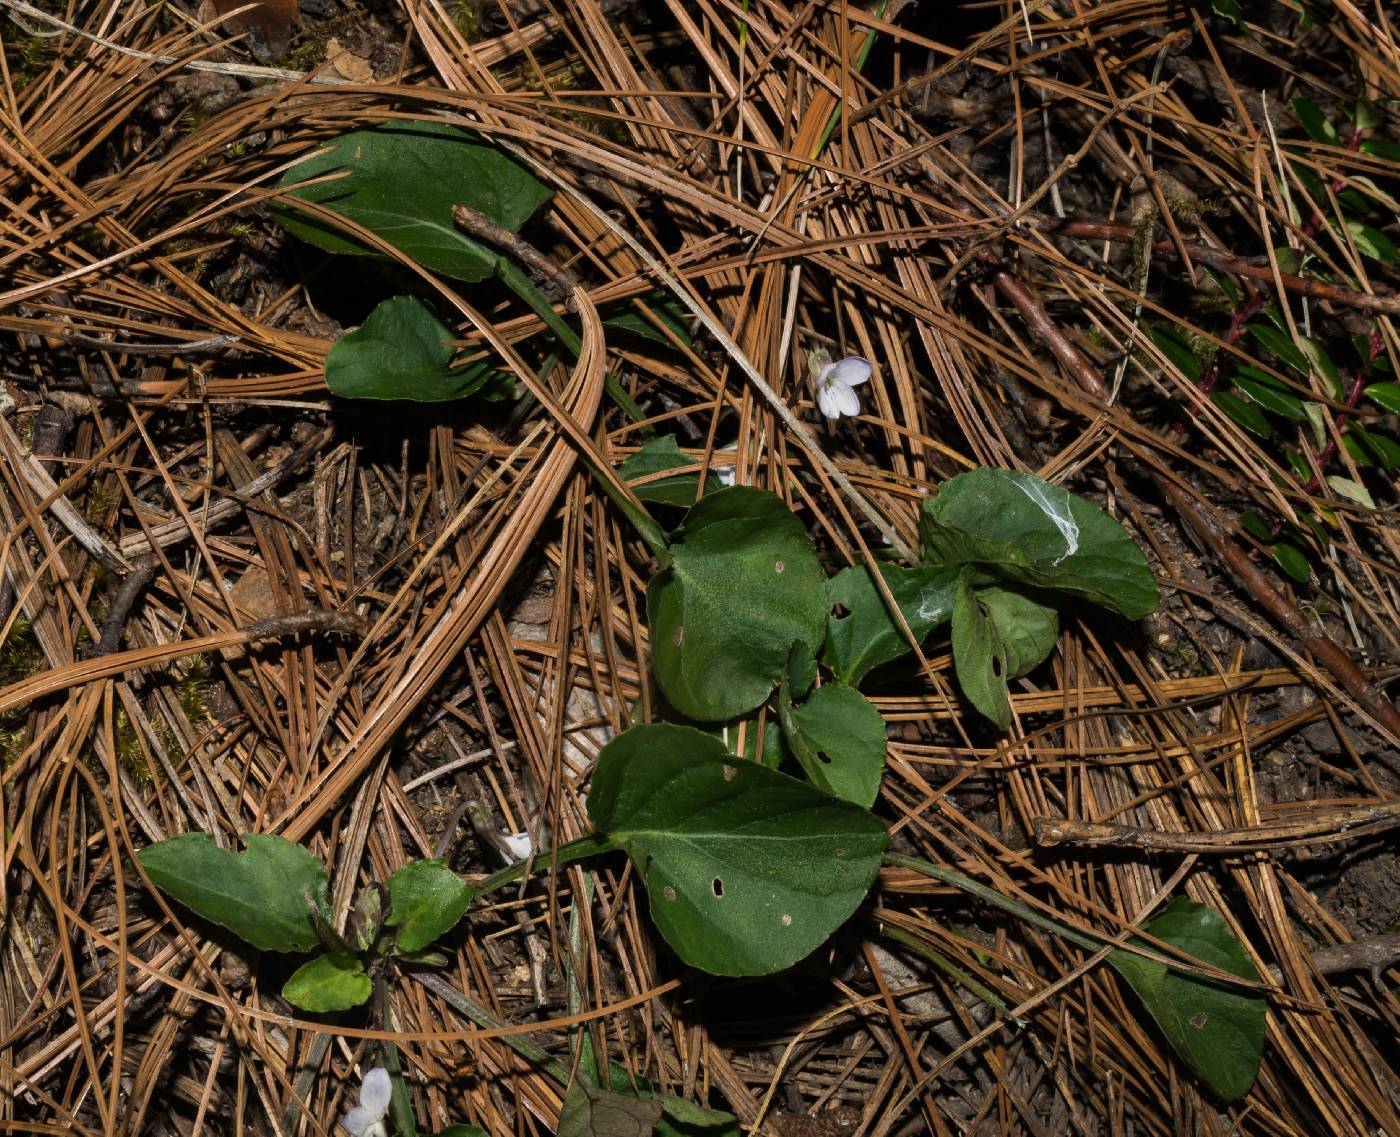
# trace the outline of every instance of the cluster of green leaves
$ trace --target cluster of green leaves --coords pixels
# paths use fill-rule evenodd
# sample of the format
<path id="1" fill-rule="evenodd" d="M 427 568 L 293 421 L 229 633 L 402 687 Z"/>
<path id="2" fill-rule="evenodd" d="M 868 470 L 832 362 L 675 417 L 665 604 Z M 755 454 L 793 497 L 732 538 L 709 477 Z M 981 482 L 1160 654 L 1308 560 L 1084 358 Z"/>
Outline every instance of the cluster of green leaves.
<path id="1" fill-rule="evenodd" d="M 1370 222 L 1382 217 L 1391 222 L 1400 211 L 1400 203 L 1370 178 L 1362 176 L 1347 176 L 1345 185 L 1334 196 L 1341 215 L 1329 219 L 1328 224 L 1340 235 L 1345 232 L 1364 256 L 1382 263 L 1390 263 L 1400 258 L 1400 250 L 1393 241 Z M 1343 141 L 1337 128 L 1312 100 L 1297 97 L 1291 106 L 1301 127 L 1313 142 L 1331 146 L 1342 146 Z M 1312 167 L 1298 158 L 1290 158 L 1290 167 L 1312 200 L 1319 208 L 1329 200 L 1328 189 Z M 1369 100 L 1362 97 L 1348 113 L 1353 131 L 1369 131 L 1385 125 L 1385 115 Z M 1366 138 L 1357 145 L 1362 152 L 1389 161 L 1400 159 L 1400 144 L 1384 139 Z M 1305 220 L 1298 206 L 1290 199 L 1289 206 L 1295 225 L 1303 225 Z M 1291 266 L 1284 271 L 1297 271 Z"/>

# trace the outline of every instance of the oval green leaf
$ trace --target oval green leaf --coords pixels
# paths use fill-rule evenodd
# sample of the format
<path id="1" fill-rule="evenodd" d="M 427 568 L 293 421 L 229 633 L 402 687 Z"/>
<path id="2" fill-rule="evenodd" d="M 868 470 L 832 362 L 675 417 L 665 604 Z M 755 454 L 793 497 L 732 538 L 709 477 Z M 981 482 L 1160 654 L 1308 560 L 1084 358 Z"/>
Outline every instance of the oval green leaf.
<path id="1" fill-rule="evenodd" d="M 283 986 L 282 995 L 289 1002 L 303 1010 L 314 1013 L 323 1013 L 344 1010 L 363 1004 L 370 996 L 372 989 L 371 981 L 357 956 L 340 953 L 331 953 L 312 960 L 296 970 Z"/>
<path id="2" fill-rule="evenodd" d="M 899 658 L 913 650 L 908 638 L 894 618 L 867 565 L 856 565 L 843 570 L 827 581 L 827 594 L 832 606 L 821 660 L 844 682 L 855 686 L 872 668 Z M 958 567 L 930 566 L 914 568 L 880 565 L 879 572 L 916 642 L 950 618 Z"/>
<path id="3" fill-rule="evenodd" d="M 791 646 L 799 640 L 815 652 L 822 644 L 827 610 L 823 574 L 801 521 L 773 494 L 748 487 L 735 487 L 708 494 L 689 511 L 671 546 L 672 563 L 650 581 L 647 598 L 654 667 L 661 690 L 679 712 L 700 722 L 735 718 L 762 703 L 784 676 Z"/>
<path id="4" fill-rule="evenodd" d="M 937 498 L 924 504 L 921 528 L 928 561 L 943 565 L 981 564 L 1004 578 L 1081 597 L 1135 620 L 1153 612 L 1160 598 L 1156 583 L 1143 555 L 1121 524 L 1090 502 L 1027 473 L 986 468 L 955 476 L 942 486 Z"/>
<path id="5" fill-rule="evenodd" d="M 347 398 L 433 402 L 453 401 L 477 393 L 493 401 L 510 396 L 514 387 L 507 378 L 493 374 L 490 364 L 480 360 L 457 368 L 449 366 L 455 353 L 453 332 L 439 321 L 422 302 L 410 296 L 397 296 L 379 303 L 361 327 L 340 337 L 332 347 L 325 362 L 326 382 L 332 393 Z"/>
<path id="6" fill-rule="evenodd" d="M 324 911 L 327 900 L 327 876 L 323 865 L 309 851 L 276 835 L 245 834 L 243 854 L 218 848 L 207 833 L 187 833 L 144 848 L 135 855 L 146 873 L 159 888 L 203 918 L 224 927 L 260 950 L 287 952 L 312 950 L 319 942 L 312 916 L 312 904 Z"/>
<path id="7" fill-rule="evenodd" d="M 1210 395 L 1210 400 L 1238 425 L 1261 438 L 1268 439 L 1272 434 L 1272 426 L 1262 412 L 1255 406 L 1227 392 L 1217 391 Z"/>
<path id="8" fill-rule="evenodd" d="M 1238 375 L 1233 378 L 1234 390 L 1263 409 L 1295 421 L 1306 421 L 1308 417 L 1301 399 L 1290 392 L 1272 383 L 1261 383 Z"/>
<path id="9" fill-rule="evenodd" d="M 841 683 L 828 683 L 812 693 L 805 703 L 794 708 L 786 722 L 792 722 L 795 734 L 787 738 L 810 781 L 825 792 L 865 808 L 872 806 L 878 794 L 885 761 L 887 737 L 883 716 L 866 698 L 853 688 Z"/>
<path id="10" fill-rule="evenodd" d="M 453 222 L 452 207 L 460 203 L 478 210 L 507 230 L 516 231 L 551 195 L 547 187 L 514 161 L 453 125 L 431 121 L 397 121 L 342 136 L 284 174 L 281 184 L 294 197 L 322 205 L 370 230 L 425 268 L 468 282 L 493 276 L 501 255 L 462 233 Z M 286 203 L 273 207 L 279 222 L 296 236 L 329 252 L 374 255 L 342 230 Z M 334 174 L 344 175 L 317 185 L 294 188 L 309 180 Z"/>
<path id="11" fill-rule="evenodd" d="M 1129 952 L 1114 950 L 1107 959 L 1132 988 L 1186 1065 L 1224 1101 L 1233 1101 L 1245 1095 L 1257 1076 L 1264 1045 L 1266 1001 L 1258 992 L 1197 977 Z M 1256 984 L 1260 976 L 1238 941 L 1218 914 L 1181 896 L 1143 928 L 1146 933 L 1196 959 Z"/>
<path id="12" fill-rule="evenodd" d="M 1366 396 L 1383 408 L 1394 413 L 1400 413 L 1400 385 L 1392 382 L 1385 382 L 1368 385 L 1364 390 Z"/>
<path id="13" fill-rule="evenodd" d="M 411 862 L 393 874 L 388 883 L 390 910 L 385 922 L 398 928 L 395 947 L 404 952 L 417 952 L 453 927 L 463 916 L 474 894 L 474 889 L 440 860 L 432 859 Z"/>
<path id="14" fill-rule="evenodd" d="M 646 885 L 654 922 L 683 962 L 715 974 L 734 976 L 771 974 L 807 956 L 856 910 L 876 877 L 887 838 L 883 824 L 864 809 L 832 798 L 804 782 L 728 754 L 721 740 L 686 726 L 638 725 L 612 739 L 599 754 L 586 805 L 598 833 L 628 852 Z"/>
<path id="15" fill-rule="evenodd" d="M 1311 566 L 1305 554 L 1292 544 L 1281 542 L 1270 546 L 1270 554 L 1277 565 L 1290 577 L 1298 583 L 1306 583 L 1310 576 Z"/>

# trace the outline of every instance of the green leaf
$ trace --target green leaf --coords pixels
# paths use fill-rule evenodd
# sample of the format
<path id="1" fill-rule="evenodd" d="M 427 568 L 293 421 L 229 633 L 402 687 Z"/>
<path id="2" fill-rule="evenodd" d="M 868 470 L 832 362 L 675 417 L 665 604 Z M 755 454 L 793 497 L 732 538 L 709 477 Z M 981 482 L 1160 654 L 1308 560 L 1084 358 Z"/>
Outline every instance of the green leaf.
<path id="1" fill-rule="evenodd" d="M 1229 22 L 1237 28 L 1243 28 L 1243 13 L 1237 0 L 1211 0 L 1212 11 Z"/>
<path id="2" fill-rule="evenodd" d="M 1400 250 L 1390 238 L 1375 228 L 1356 220 L 1348 219 L 1345 224 L 1358 250 L 1373 259 L 1383 263 L 1390 263 L 1400 258 Z"/>
<path id="3" fill-rule="evenodd" d="M 1270 546 L 1270 555 L 1281 570 L 1298 583 L 1306 583 L 1310 576 L 1311 566 L 1305 554 L 1294 545 L 1283 541 Z"/>
<path id="4" fill-rule="evenodd" d="M 741 715 L 764 701 L 784 676 L 791 645 L 799 640 L 815 652 L 822 644 L 828 607 L 823 574 L 802 522 L 773 494 L 748 487 L 732 487 L 707 495 L 689 511 L 671 547 L 672 563 L 649 582 L 647 599 L 654 667 L 662 693 L 684 716 L 701 721 L 720 721 Z"/>
<path id="5" fill-rule="evenodd" d="M 1400 384 L 1389 382 L 1367 385 L 1363 391 L 1371 400 L 1385 409 L 1394 413 L 1400 413 Z"/>
<path id="6" fill-rule="evenodd" d="M 1295 421 L 1306 421 L 1307 417 L 1302 400 L 1295 395 L 1272 384 L 1266 384 L 1238 375 L 1233 378 L 1233 385 L 1236 391 L 1264 409 Z"/>
<path id="7" fill-rule="evenodd" d="M 923 505 L 922 534 L 928 561 L 943 565 L 982 564 L 1006 579 L 1077 596 L 1136 620 L 1154 610 L 1160 598 L 1156 583 L 1140 549 L 1118 522 L 1088 501 L 1029 474 L 988 468 L 961 474 L 944 483 L 937 498 Z"/>
<path id="8" fill-rule="evenodd" d="M 342 136 L 285 174 L 280 185 L 285 189 L 336 172 L 344 177 L 292 190 L 292 197 L 324 205 L 381 237 L 425 268 L 464 281 L 480 281 L 494 275 L 501 255 L 462 233 L 453 222 L 452 207 L 459 203 L 478 210 L 508 230 L 515 231 L 551 197 L 548 188 L 517 163 L 458 128 L 441 122 L 397 121 Z M 288 204 L 273 207 L 278 220 L 294 235 L 329 252 L 375 255 L 343 231 Z"/>
<path id="9" fill-rule="evenodd" d="M 1042 663 L 1053 651 L 1059 636 L 1059 617 L 1055 609 L 1034 599 L 1018 589 L 990 586 L 977 589 L 974 594 L 994 626 L 1001 642 L 1005 678 L 1011 680 L 1027 674 Z"/>
<path id="10" fill-rule="evenodd" d="M 1344 397 L 1344 388 L 1338 368 L 1320 341 L 1306 336 L 1299 336 L 1299 347 L 1310 362 L 1310 370 L 1317 372 L 1326 380 L 1334 397 L 1340 400 Z"/>
<path id="11" fill-rule="evenodd" d="M 649 723 L 633 727 L 608 742 L 598 757 L 587 801 L 588 816 L 602 837 L 627 850 L 647 888 L 652 916 L 662 935 L 685 963 L 719 975 L 762 975 L 782 970 L 809 954 L 857 909 L 875 879 L 887 838 L 883 824 L 864 809 L 832 798 L 804 782 L 729 755 L 719 739 L 688 727 Z"/>
<path id="12" fill-rule="evenodd" d="M 682 452 L 674 436 L 662 436 L 647 443 L 635 454 L 623 461 L 618 467 L 619 476 L 630 483 L 650 475 L 700 465 L 696 459 Z M 696 503 L 699 479 L 696 474 L 688 474 L 665 478 L 632 487 L 637 497 L 644 502 L 689 508 Z M 706 477 L 705 494 L 717 492 L 724 487 L 717 477 L 710 475 Z"/>
<path id="13" fill-rule="evenodd" d="M 671 1095 L 660 1095 L 656 1098 L 662 1106 L 663 1115 L 655 1130 L 656 1137 L 742 1137 L 737 1117 L 727 1112 L 708 1108 Z"/>
<path id="14" fill-rule="evenodd" d="M 1283 363 L 1303 375 L 1308 374 L 1310 369 L 1307 358 L 1287 333 L 1266 324 L 1252 323 L 1246 326 L 1251 335 L 1265 348 L 1271 352 Z"/>
<path id="15" fill-rule="evenodd" d="M 1250 535 L 1261 541 L 1267 541 L 1270 536 L 1270 528 L 1261 515 L 1253 510 L 1240 513 L 1239 520 L 1242 528 Z"/>
<path id="16" fill-rule="evenodd" d="M 1231 277 L 1224 273 L 1206 266 L 1202 266 L 1217 286 L 1222 294 L 1232 306 L 1238 308 L 1242 300 L 1242 294 L 1237 284 Z"/>
<path id="17" fill-rule="evenodd" d="M 1335 128 L 1315 103 L 1305 98 L 1299 98 L 1292 101 L 1292 108 L 1300 124 L 1309 137 L 1318 142 L 1331 145 L 1339 145 L 1339 137 Z"/>
<path id="18" fill-rule="evenodd" d="M 487 1131 L 478 1126 L 460 1123 L 447 1126 L 438 1132 L 434 1137 L 490 1137 Z"/>
<path id="19" fill-rule="evenodd" d="M 1371 495 L 1364 485 L 1354 480 L 1334 475 L 1326 479 L 1328 486 L 1338 495 L 1356 503 L 1371 509 L 1377 508 Z"/>
<path id="20" fill-rule="evenodd" d="M 327 876 L 323 865 L 309 851 L 276 835 L 245 834 L 243 854 L 218 848 L 207 833 L 187 833 L 141 849 L 136 856 L 145 872 L 159 888 L 203 918 L 224 927 L 258 949 L 284 952 L 307 951 L 319 946 L 310 905 L 324 910 L 327 900 Z"/>
<path id="21" fill-rule="evenodd" d="M 872 806 L 877 796 L 884 767 L 887 738 L 884 717 L 867 699 L 852 687 L 839 683 L 829 683 L 816 690 L 804 704 L 793 708 L 789 721 L 794 724 L 797 736 L 787 738 L 810 781 L 825 792 L 865 808 Z"/>
<path id="22" fill-rule="evenodd" d="M 1190 343 L 1174 325 L 1159 323 L 1150 326 L 1149 333 L 1154 343 L 1185 377 L 1193 381 L 1200 380 L 1202 373 L 1202 366 L 1192 350 Z"/>
<path id="23" fill-rule="evenodd" d="M 1325 447 L 1328 439 L 1328 422 L 1325 406 L 1314 401 L 1309 401 L 1304 404 L 1304 409 L 1312 434 L 1315 448 L 1320 451 Z M 1305 460 L 1298 456 L 1302 464 L 1294 460 L 1295 451 L 1287 451 L 1286 453 L 1293 468 L 1306 482 L 1313 475 Z"/>
<path id="24" fill-rule="evenodd" d="M 393 874 L 388 883 L 390 910 L 385 923 L 397 927 L 396 946 L 400 951 L 413 952 L 420 950 L 454 926 L 461 919 L 473 897 L 475 890 L 440 860 L 428 859 L 411 862 Z"/>
<path id="25" fill-rule="evenodd" d="M 1369 130 L 1381 128 L 1387 123 L 1384 113 L 1375 102 L 1365 97 L 1361 97 L 1357 101 L 1353 118 L 1357 130 Z"/>
<path id="26" fill-rule="evenodd" d="M 1367 139 L 1360 144 L 1361 151 L 1369 155 L 1377 157 L 1394 162 L 1400 162 L 1400 143 L 1388 140 L 1378 139 Z"/>
<path id="27" fill-rule="evenodd" d="M 1216 405 L 1231 419 L 1245 429 L 1265 439 L 1272 436 L 1272 427 L 1267 419 L 1258 408 L 1227 392 L 1216 391 L 1211 394 L 1210 399 Z"/>
<path id="28" fill-rule="evenodd" d="M 1004 650 L 995 626 L 978 600 L 967 571 L 959 577 L 952 616 L 951 640 L 956 674 L 962 692 L 980 713 L 1003 731 L 1009 728 L 1012 716 L 1006 680 Z"/>
<path id="29" fill-rule="evenodd" d="M 623 309 L 605 314 L 603 320 L 604 327 L 612 331 L 623 333 L 673 349 L 676 343 L 630 302 Z M 656 292 L 642 299 L 650 313 L 684 345 L 691 345 L 693 341 L 687 326 L 687 313 L 675 300 L 664 293 Z"/>
<path id="30" fill-rule="evenodd" d="M 557 1137 L 650 1137 L 662 1114 L 662 1104 L 653 1098 L 643 1099 L 634 1094 L 611 1093 L 591 1086 L 582 1078 L 576 1078 L 566 1094 L 556 1131 Z"/>
<path id="31" fill-rule="evenodd" d="M 372 984 L 359 959 L 355 956 L 341 953 L 331 953 L 313 959 L 296 970 L 283 986 L 282 995 L 289 1002 L 303 1010 L 314 1013 L 323 1013 L 344 1010 L 363 1004 L 371 996 Z"/>
<path id="32" fill-rule="evenodd" d="M 1260 993 L 1200 978 L 1125 951 L 1115 949 L 1107 958 L 1133 990 L 1188 1068 L 1226 1102 L 1242 1098 L 1257 1077 L 1264 1043 L 1266 1002 Z M 1251 982 L 1259 982 L 1259 974 L 1224 921 L 1211 910 L 1180 896 L 1143 928 L 1146 933 L 1196 959 Z"/>
<path id="33" fill-rule="evenodd" d="M 1353 457 L 1361 465 L 1378 465 L 1386 469 L 1393 469 L 1400 466 L 1400 443 L 1385 435 L 1365 429 L 1354 424 L 1349 426 L 1343 440 Z"/>
<path id="34" fill-rule="evenodd" d="M 864 564 L 843 569 L 827 582 L 827 595 L 834 609 L 827 624 L 822 661 L 844 682 L 855 686 L 872 668 L 899 658 L 912 651 L 904 632 L 896 622 L 869 569 Z M 917 568 L 881 565 L 878 571 L 916 641 L 921 641 L 928 633 L 951 617 L 954 590 L 959 570 L 956 566 L 928 566 Z M 845 611 L 840 615 L 835 610 L 838 606 Z"/>
<path id="35" fill-rule="evenodd" d="M 379 303 L 361 327 L 338 338 L 326 357 L 325 372 L 327 385 L 334 394 L 347 398 L 444 402 L 479 393 L 490 400 L 508 397 L 514 390 L 508 378 L 493 376 L 490 364 L 480 360 L 457 368 L 450 366 L 454 354 L 453 332 L 439 321 L 422 302 L 410 296 L 397 296 Z"/>

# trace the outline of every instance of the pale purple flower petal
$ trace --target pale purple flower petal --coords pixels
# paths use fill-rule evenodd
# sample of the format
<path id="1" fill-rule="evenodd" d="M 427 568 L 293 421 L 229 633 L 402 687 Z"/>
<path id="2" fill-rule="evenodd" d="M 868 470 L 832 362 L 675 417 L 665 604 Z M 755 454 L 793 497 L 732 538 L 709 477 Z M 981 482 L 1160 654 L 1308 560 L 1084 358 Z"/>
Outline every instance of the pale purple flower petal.
<path id="1" fill-rule="evenodd" d="M 851 356 L 824 366 L 820 378 L 824 382 L 838 382 L 850 387 L 861 385 L 869 380 L 873 371 L 871 362 L 861 356 Z"/>
<path id="2" fill-rule="evenodd" d="M 379 1119 L 379 1115 L 358 1105 L 345 1113 L 340 1122 L 341 1126 L 356 1137 L 366 1137 L 366 1133 Z"/>
<path id="3" fill-rule="evenodd" d="M 851 387 L 838 382 L 819 386 L 817 394 L 818 406 L 824 416 L 834 420 L 843 417 L 852 417 L 858 415 L 860 411 L 859 399 Z"/>
<path id="4" fill-rule="evenodd" d="M 372 1111 L 380 1118 L 387 1114 L 392 1094 L 392 1084 L 390 1075 L 386 1068 L 375 1066 L 365 1073 L 360 1092 L 360 1104 L 362 1108 Z"/>

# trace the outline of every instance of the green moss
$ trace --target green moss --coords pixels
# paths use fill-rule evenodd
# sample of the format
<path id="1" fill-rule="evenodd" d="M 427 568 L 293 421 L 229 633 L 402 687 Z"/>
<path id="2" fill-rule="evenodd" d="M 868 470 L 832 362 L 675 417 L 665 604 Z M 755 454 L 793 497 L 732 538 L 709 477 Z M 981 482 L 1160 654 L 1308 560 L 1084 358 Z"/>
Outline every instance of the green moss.
<path id="1" fill-rule="evenodd" d="M 9 634 L 0 646 L 0 687 L 8 686 L 36 674 L 45 667 L 44 657 L 27 621 L 21 616 L 13 624 Z M 28 712 L 26 707 L 18 707 L 0 715 L 0 766 L 7 767 L 21 755 L 24 747 Z"/>

